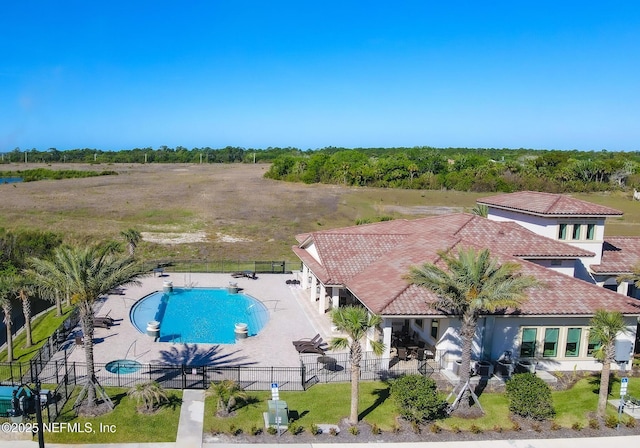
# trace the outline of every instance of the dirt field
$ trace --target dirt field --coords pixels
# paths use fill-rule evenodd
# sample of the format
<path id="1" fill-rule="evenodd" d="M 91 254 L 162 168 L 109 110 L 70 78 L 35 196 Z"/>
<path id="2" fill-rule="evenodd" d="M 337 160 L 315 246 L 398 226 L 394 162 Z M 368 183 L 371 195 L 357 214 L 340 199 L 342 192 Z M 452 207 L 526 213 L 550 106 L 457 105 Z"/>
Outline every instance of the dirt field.
<path id="1" fill-rule="evenodd" d="M 443 212 L 469 210 L 484 193 L 477 193 L 359 188 L 325 185 L 309 185 L 281 182 L 262 178 L 268 165 L 234 164 L 142 164 L 96 165 L 61 164 L 49 166 L 38 164 L 3 165 L 2 170 L 13 170 L 37 168 L 64 169 L 115 170 L 119 175 L 80 179 L 73 179 L 0 185 L 0 227 L 10 230 L 21 228 L 34 228 L 62 233 L 69 241 L 78 242 L 120 238 L 119 232 L 133 227 L 143 233 L 144 240 L 139 247 L 139 254 L 146 259 L 169 258 L 191 259 L 270 260 L 295 260 L 290 248 L 295 242 L 294 236 L 300 233 L 355 224 L 356 219 L 374 219 L 381 216 L 414 218 Z M 634 221 L 625 216 L 624 226 L 637 228 Z M 593 198 L 598 202 L 610 202 L 604 198 Z M 640 207 L 640 203 L 623 202 Z"/>

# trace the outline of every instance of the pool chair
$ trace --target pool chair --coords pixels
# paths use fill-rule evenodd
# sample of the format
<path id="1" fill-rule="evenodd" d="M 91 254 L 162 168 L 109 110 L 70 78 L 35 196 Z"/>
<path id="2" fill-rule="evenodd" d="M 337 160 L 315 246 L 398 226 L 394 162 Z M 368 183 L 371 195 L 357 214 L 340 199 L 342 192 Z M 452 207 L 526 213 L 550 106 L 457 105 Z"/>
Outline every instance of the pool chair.
<path id="1" fill-rule="evenodd" d="M 308 338 L 292 341 L 293 345 L 296 346 L 312 344 L 319 344 L 323 342 L 323 340 L 320 334 L 318 333 L 312 338 Z"/>
<path id="2" fill-rule="evenodd" d="M 295 347 L 299 353 L 314 353 L 324 355 L 328 349 L 328 344 L 321 342 L 317 344 L 303 344 Z"/>
<path id="3" fill-rule="evenodd" d="M 114 319 L 108 316 L 94 316 L 94 322 L 97 321 L 105 322 L 106 323 L 111 326 L 114 325 Z"/>
<path id="4" fill-rule="evenodd" d="M 94 327 L 105 328 L 109 329 L 110 327 L 110 325 L 108 321 L 100 318 L 94 318 L 93 321 Z"/>

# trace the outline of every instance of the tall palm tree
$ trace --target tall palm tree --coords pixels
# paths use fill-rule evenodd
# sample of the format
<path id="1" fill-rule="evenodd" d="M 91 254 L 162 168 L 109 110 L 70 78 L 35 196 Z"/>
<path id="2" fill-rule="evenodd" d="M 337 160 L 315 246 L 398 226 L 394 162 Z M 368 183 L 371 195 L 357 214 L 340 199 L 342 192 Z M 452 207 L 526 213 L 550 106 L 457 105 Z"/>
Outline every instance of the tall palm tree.
<path id="1" fill-rule="evenodd" d="M 130 228 L 125 231 L 121 231 L 120 233 L 127 243 L 128 247 L 129 255 L 134 258 L 136 248 L 142 237 L 140 232 L 136 229 Z"/>
<path id="2" fill-rule="evenodd" d="M 622 314 L 618 312 L 603 310 L 597 310 L 590 322 L 591 328 L 589 334 L 590 341 L 599 343 L 600 347 L 593 354 L 602 364 L 597 412 L 597 417 L 603 419 L 605 414 L 609 389 L 610 368 L 615 356 L 615 341 L 617 336 L 622 333 L 626 333 L 627 329 Z"/>
<path id="3" fill-rule="evenodd" d="M 331 340 L 330 348 L 335 349 L 349 349 L 349 356 L 351 367 L 351 404 L 349 421 L 351 425 L 356 425 L 358 421 L 359 387 L 360 373 L 362 357 L 362 348 L 361 341 L 366 337 L 369 330 L 376 327 L 381 323 L 381 319 L 379 315 L 370 314 L 366 308 L 358 306 L 347 306 L 343 307 L 335 308 L 331 311 L 331 317 L 334 324 L 338 330 L 346 333 L 346 337 L 336 337 Z M 384 352 L 385 348 L 384 344 L 378 341 L 370 340 L 370 344 L 375 354 L 379 356 Z"/>
<path id="4" fill-rule="evenodd" d="M 7 347 L 7 361 L 13 361 L 13 350 L 12 327 L 12 304 L 11 299 L 14 293 L 13 285 L 8 276 L 0 276 L 0 308 L 2 309 L 4 316 L 3 321 L 6 327 Z"/>
<path id="5" fill-rule="evenodd" d="M 19 299 L 22 306 L 22 310 L 25 320 L 25 334 L 26 338 L 24 347 L 29 349 L 33 344 L 31 322 L 31 299 L 35 294 L 35 287 L 31 278 L 27 274 L 23 273 L 24 274 L 13 276 L 11 279 L 14 289 L 15 296 Z"/>
<path id="6" fill-rule="evenodd" d="M 94 311 L 93 306 L 96 299 L 111 289 L 122 285 L 139 284 L 139 278 L 147 274 L 142 267 L 133 258 L 115 253 L 110 245 L 103 246 L 73 247 L 62 246 L 55 250 L 52 258 L 47 260 L 31 259 L 32 268 L 30 272 L 34 275 L 34 281 L 47 287 L 58 287 L 65 284 L 80 313 L 80 320 L 83 333 L 85 356 L 87 367 L 87 406 L 91 408 L 97 405 L 95 382 L 95 370 L 93 352 L 93 343 L 94 327 L 93 323 Z"/>
<path id="7" fill-rule="evenodd" d="M 438 309 L 461 318 L 460 336 L 461 340 L 461 364 L 457 391 L 462 394 L 456 412 L 465 413 L 470 407 L 468 382 L 470 377 L 472 346 L 480 315 L 509 307 L 517 308 L 527 299 L 526 290 L 539 284 L 534 277 L 520 274 L 520 265 L 514 262 L 499 263 L 491 257 L 489 250 L 485 249 L 479 251 L 461 248 L 456 258 L 448 252 L 439 252 L 440 257 L 446 266 L 446 270 L 430 263 L 411 268 L 408 279 L 411 283 L 427 288 L 437 294 L 438 298 L 434 305 Z"/>

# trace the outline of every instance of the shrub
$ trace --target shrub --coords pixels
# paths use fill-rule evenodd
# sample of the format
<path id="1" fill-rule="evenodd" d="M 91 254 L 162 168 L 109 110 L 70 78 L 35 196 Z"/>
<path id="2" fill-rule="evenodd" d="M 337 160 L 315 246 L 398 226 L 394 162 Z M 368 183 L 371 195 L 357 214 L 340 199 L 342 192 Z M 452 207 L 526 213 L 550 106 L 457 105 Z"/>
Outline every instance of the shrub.
<path id="1" fill-rule="evenodd" d="M 498 425 L 494 425 L 493 430 L 498 433 L 502 433 L 503 431 L 503 430 L 502 426 Z"/>
<path id="2" fill-rule="evenodd" d="M 338 431 L 335 429 L 337 428 L 331 427 L 329 431 L 329 434 L 333 436 L 337 436 L 338 435 Z"/>
<path id="3" fill-rule="evenodd" d="M 420 424 L 416 421 L 411 421 L 411 423 L 412 429 L 415 434 L 419 434 L 421 433 L 421 429 Z"/>
<path id="4" fill-rule="evenodd" d="M 520 431 L 522 428 L 519 422 L 512 420 L 512 430 L 515 431 Z"/>
<path id="5" fill-rule="evenodd" d="M 302 425 L 298 425 L 292 424 L 289 427 L 289 432 L 294 435 L 298 435 L 302 433 L 304 431 L 304 427 Z"/>
<path id="6" fill-rule="evenodd" d="M 532 418 L 538 420 L 544 420 L 552 417 L 555 413 L 553 405 L 550 387 L 540 378 L 531 373 L 515 374 L 506 385 L 507 396 L 509 400 L 509 407 L 510 411 L 517 415 L 527 418 Z"/>
<path id="7" fill-rule="evenodd" d="M 357 436 L 360 432 L 359 428 L 357 426 L 353 425 L 349 427 L 349 431 L 352 435 Z"/>
<path id="8" fill-rule="evenodd" d="M 482 428 L 475 424 L 472 424 L 470 427 L 470 432 L 474 434 L 478 434 L 482 433 Z"/>
<path id="9" fill-rule="evenodd" d="M 320 434 L 320 429 L 317 424 L 313 424 L 313 422 L 310 426 L 310 432 L 312 435 L 316 435 Z"/>
<path id="10" fill-rule="evenodd" d="M 593 418 L 590 418 L 588 424 L 590 429 L 600 429 L 600 425 L 597 419 Z"/>
<path id="11" fill-rule="evenodd" d="M 456 424 L 450 426 L 452 427 L 450 428 L 451 432 L 456 433 L 460 433 L 461 431 L 461 430 L 458 425 L 454 425 Z"/>
<path id="12" fill-rule="evenodd" d="M 636 426 L 636 421 L 633 417 L 629 417 L 625 419 L 624 423 L 626 428 L 635 428 Z"/>
<path id="13" fill-rule="evenodd" d="M 439 425 L 434 423 L 430 427 L 430 432 L 436 434 L 440 433 L 442 430 L 442 429 Z"/>
<path id="14" fill-rule="evenodd" d="M 260 428 L 254 425 L 254 426 L 251 427 L 250 434 L 254 436 L 260 435 L 262 432 L 262 428 Z"/>
<path id="15" fill-rule="evenodd" d="M 381 430 L 375 422 L 371 427 L 371 432 L 372 434 L 377 435 L 381 434 L 382 431 Z"/>
<path id="16" fill-rule="evenodd" d="M 267 429 L 267 433 L 271 435 L 276 435 L 277 433 L 277 428 L 273 427 L 274 426 L 269 426 Z"/>
<path id="17" fill-rule="evenodd" d="M 394 381 L 391 386 L 390 394 L 397 406 L 401 416 L 407 420 L 413 422 L 420 422 L 426 420 L 433 420 L 446 416 L 447 401 L 437 393 L 437 388 L 436 383 L 433 379 L 427 378 L 421 375 L 406 375 Z"/>
<path id="18" fill-rule="evenodd" d="M 555 421 L 553 421 L 550 426 L 550 429 L 556 431 L 561 429 L 561 428 L 560 424 Z"/>
<path id="19" fill-rule="evenodd" d="M 572 429 L 576 431 L 581 431 L 583 429 L 583 425 L 579 422 L 576 422 L 572 424 Z"/>
<path id="20" fill-rule="evenodd" d="M 542 426 L 538 423 L 537 422 L 532 424 L 532 430 L 534 430 L 536 432 L 541 432 L 542 430 Z"/>
<path id="21" fill-rule="evenodd" d="M 617 415 L 610 414 L 605 417 L 605 421 L 604 423 L 606 427 L 611 428 L 616 428 L 618 424 L 618 419 Z"/>
<path id="22" fill-rule="evenodd" d="M 391 429 L 392 433 L 397 434 L 400 432 L 401 428 L 397 423 L 394 423 Z"/>

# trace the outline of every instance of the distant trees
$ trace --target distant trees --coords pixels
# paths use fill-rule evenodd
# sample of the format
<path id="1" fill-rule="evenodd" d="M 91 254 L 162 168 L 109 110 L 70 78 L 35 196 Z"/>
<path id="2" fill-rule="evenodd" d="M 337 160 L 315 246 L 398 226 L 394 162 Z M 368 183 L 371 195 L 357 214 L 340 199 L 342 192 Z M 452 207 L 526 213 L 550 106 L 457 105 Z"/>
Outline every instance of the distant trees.
<path id="1" fill-rule="evenodd" d="M 303 150 L 293 147 L 270 147 L 261 149 L 227 146 L 223 148 L 197 147 L 189 149 L 183 146 L 171 147 L 164 145 L 155 149 L 148 147 L 116 151 L 108 151 L 92 148 L 73 149 L 61 151 L 53 147 L 43 152 L 34 148 L 22 151 L 18 148 L 4 154 L 0 163 L 22 163 L 26 160 L 31 163 L 73 162 L 94 163 L 272 163 L 271 167 L 264 175 L 268 178 L 295 182 L 320 183 L 393 188 L 430 189 L 451 189 L 461 191 L 492 192 L 508 192 L 526 190 L 557 192 L 600 191 L 613 188 L 640 187 L 640 151 L 633 152 L 536 150 L 530 149 L 402 147 L 390 148 L 351 148 L 328 147 L 312 150 Z"/>
<path id="2" fill-rule="evenodd" d="M 634 176 L 640 165 L 640 156 L 636 153 L 625 153 L 561 151 L 505 150 L 481 150 L 462 148 L 435 149 L 431 148 L 406 148 L 337 150 L 333 148 L 309 153 L 289 153 L 276 158 L 265 177 L 279 180 L 393 188 L 438 189 L 444 188 L 461 191 L 491 192 L 496 191 L 507 192 L 525 190 L 556 192 L 595 191 L 624 187 L 629 183 L 640 182 L 640 177 Z"/>

